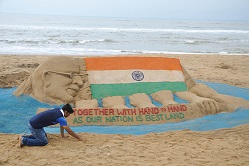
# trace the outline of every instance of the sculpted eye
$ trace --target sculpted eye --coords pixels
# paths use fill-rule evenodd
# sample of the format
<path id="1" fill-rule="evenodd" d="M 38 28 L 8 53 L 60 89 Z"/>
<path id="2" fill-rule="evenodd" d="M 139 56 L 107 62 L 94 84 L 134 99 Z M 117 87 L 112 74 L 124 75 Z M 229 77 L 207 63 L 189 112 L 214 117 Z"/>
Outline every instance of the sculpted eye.
<path id="1" fill-rule="evenodd" d="M 68 78 L 72 79 L 73 77 L 74 76 L 70 73 L 58 73 L 61 75 L 67 78 Z"/>
<path id="2" fill-rule="evenodd" d="M 49 72 L 50 72 L 62 75 L 68 78 L 72 79 L 74 76 L 74 74 L 72 73 L 61 72 L 49 70 L 46 71 Z"/>
<path id="3" fill-rule="evenodd" d="M 73 77 L 73 73 L 61 73 L 59 74 L 63 75 L 68 78 L 72 79 Z"/>

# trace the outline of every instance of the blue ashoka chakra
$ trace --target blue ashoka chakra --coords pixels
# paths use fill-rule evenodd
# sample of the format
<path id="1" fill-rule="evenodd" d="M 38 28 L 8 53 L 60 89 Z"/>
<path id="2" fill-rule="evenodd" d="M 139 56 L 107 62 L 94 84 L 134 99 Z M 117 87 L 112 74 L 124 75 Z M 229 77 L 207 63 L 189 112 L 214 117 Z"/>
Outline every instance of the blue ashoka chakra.
<path id="1" fill-rule="evenodd" d="M 140 71 L 134 71 L 132 74 L 132 78 L 137 81 L 142 81 L 144 78 L 144 74 Z"/>

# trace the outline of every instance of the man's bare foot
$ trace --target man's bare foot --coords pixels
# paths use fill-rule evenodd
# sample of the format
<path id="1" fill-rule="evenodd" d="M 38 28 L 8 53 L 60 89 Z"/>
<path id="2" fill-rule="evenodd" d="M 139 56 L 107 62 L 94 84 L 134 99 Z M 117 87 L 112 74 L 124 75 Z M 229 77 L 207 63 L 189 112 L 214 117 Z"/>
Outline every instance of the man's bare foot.
<path id="1" fill-rule="evenodd" d="M 22 136 L 20 136 L 19 139 L 19 148 L 22 148 L 24 146 L 22 142 Z"/>

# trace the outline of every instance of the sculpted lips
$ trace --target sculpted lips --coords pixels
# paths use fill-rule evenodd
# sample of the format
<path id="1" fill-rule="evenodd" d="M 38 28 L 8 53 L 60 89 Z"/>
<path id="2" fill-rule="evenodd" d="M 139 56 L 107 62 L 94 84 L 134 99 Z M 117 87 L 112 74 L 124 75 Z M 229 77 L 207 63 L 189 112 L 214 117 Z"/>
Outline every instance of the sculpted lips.
<path id="1" fill-rule="evenodd" d="M 72 97 L 76 96 L 79 90 L 79 87 L 75 85 L 70 86 L 67 90 L 67 93 L 72 96 L 74 96 Z"/>

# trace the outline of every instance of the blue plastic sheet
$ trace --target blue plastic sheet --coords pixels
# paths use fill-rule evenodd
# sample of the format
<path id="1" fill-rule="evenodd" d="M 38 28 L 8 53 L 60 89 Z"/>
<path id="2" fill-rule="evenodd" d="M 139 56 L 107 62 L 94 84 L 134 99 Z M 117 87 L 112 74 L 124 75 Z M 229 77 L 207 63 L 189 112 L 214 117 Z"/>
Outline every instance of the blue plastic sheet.
<path id="1" fill-rule="evenodd" d="M 150 125 L 126 126 L 86 126 L 70 127 L 76 132 L 84 132 L 106 134 L 131 134 L 136 135 L 147 134 L 152 132 L 157 133 L 161 132 L 178 130 L 189 129 L 195 131 L 203 131 L 214 130 L 224 128 L 229 128 L 240 125 L 249 123 L 249 109 L 239 108 L 235 112 L 229 113 L 223 113 L 212 115 L 210 115 L 195 119 L 182 122 Z M 0 132 L 5 133 L 29 133 L 27 125 L 29 119 L 34 116 L 38 108 L 43 108 L 58 107 L 55 105 L 51 105 L 44 103 L 42 103 L 28 96 L 24 95 L 20 97 L 16 97 L 12 94 L 16 88 L 0 88 L 0 101 L 1 105 L 0 110 Z M 243 98 L 249 101 L 249 88 L 241 88 L 225 84 L 197 81 L 207 85 L 214 89 L 220 93 Z M 44 130 L 50 133 L 60 133 L 59 128 L 55 127 L 49 127 Z M 182 103 L 186 103 L 186 102 L 174 96 L 175 100 Z M 129 99 L 126 97 L 126 102 L 127 106 L 132 107 L 129 103 Z M 153 101 L 153 104 L 160 106 L 160 103 Z M 102 101 L 99 101 L 100 106 Z"/>

